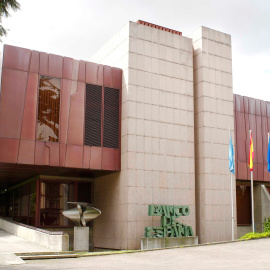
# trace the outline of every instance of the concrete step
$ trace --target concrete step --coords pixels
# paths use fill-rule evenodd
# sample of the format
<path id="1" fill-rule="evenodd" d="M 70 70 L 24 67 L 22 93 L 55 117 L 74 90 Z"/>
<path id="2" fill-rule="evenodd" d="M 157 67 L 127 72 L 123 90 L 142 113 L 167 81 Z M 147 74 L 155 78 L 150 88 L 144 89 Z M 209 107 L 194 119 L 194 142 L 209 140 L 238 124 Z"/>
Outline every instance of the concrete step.
<path id="1" fill-rule="evenodd" d="M 58 251 L 60 252 L 53 251 L 55 252 L 51 251 L 53 252 L 35 252 L 19 253 L 13 253 L 16 255 L 20 257 L 21 256 L 29 256 L 27 255 L 31 256 L 30 255 L 36 256 L 34 255 L 53 255 L 68 254 L 74 254 L 74 252 L 72 251 Z"/>
<path id="2" fill-rule="evenodd" d="M 72 258 L 77 258 L 80 256 L 76 254 L 41 254 L 39 255 L 24 255 L 18 256 L 23 260 L 33 260 L 50 259 L 55 259 Z"/>

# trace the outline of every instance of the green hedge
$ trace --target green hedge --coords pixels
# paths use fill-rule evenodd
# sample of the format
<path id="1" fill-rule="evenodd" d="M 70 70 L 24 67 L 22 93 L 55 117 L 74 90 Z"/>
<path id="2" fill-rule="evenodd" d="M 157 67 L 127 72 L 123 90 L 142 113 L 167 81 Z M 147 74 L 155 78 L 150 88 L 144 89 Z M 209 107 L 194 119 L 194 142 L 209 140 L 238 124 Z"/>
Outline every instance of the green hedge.
<path id="1" fill-rule="evenodd" d="M 248 233 L 242 237 L 238 239 L 243 240 L 256 239 L 261 238 L 265 238 L 270 237 L 270 232 L 256 233 L 251 232 L 249 233 Z"/>
<path id="2" fill-rule="evenodd" d="M 261 238 L 265 238 L 270 237 L 270 217 L 267 219 L 265 218 L 263 226 L 264 228 L 264 232 L 262 233 L 255 233 L 257 232 L 253 233 L 253 232 L 248 233 L 242 237 L 238 239 L 243 240 L 256 239 Z"/>

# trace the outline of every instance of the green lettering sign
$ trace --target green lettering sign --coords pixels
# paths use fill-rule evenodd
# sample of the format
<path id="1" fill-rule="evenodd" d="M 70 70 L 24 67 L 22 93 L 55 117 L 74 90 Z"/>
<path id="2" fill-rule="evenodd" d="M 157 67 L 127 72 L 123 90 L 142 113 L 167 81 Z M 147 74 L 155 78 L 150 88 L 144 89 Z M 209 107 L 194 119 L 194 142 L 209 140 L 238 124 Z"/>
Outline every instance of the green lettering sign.
<path id="1" fill-rule="evenodd" d="M 176 220 L 175 219 L 181 216 L 189 216 L 190 212 L 189 206 L 183 206 L 163 205 L 148 205 L 148 216 L 161 216 L 161 227 L 145 227 L 145 238 L 155 238 L 172 237 L 193 236 L 193 231 L 191 226 L 184 225 Z"/>

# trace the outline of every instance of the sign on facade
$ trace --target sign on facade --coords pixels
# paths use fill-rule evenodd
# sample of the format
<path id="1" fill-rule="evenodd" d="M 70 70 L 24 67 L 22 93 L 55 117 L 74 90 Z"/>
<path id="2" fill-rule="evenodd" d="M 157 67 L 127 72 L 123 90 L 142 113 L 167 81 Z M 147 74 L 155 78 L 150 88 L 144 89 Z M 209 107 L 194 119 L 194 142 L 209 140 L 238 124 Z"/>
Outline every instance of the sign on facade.
<path id="1" fill-rule="evenodd" d="M 189 206 L 185 206 L 163 205 L 148 205 L 148 216 L 161 216 L 161 227 L 145 227 L 145 238 L 157 238 L 170 237 L 174 237 L 193 236 L 193 231 L 191 226 L 188 226 L 177 221 L 176 218 L 183 216 L 188 216 L 190 212 Z"/>

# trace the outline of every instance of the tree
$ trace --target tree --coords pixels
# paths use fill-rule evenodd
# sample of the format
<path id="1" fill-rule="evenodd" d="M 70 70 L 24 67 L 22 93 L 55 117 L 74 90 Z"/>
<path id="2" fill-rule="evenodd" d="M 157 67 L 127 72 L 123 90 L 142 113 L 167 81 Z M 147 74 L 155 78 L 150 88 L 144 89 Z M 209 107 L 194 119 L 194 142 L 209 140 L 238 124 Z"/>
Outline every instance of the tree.
<path id="1" fill-rule="evenodd" d="M 20 4 L 15 0 L 0 0 L 0 37 L 5 36 L 7 35 L 7 31 L 2 25 L 2 19 L 5 15 L 5 17 L 9 17 L 10 15 L 9 10 L 10 8 L 15 11 L 19 10 L 20 8 Z M 0 40 L 1 42 L 1 38 Z"/>

